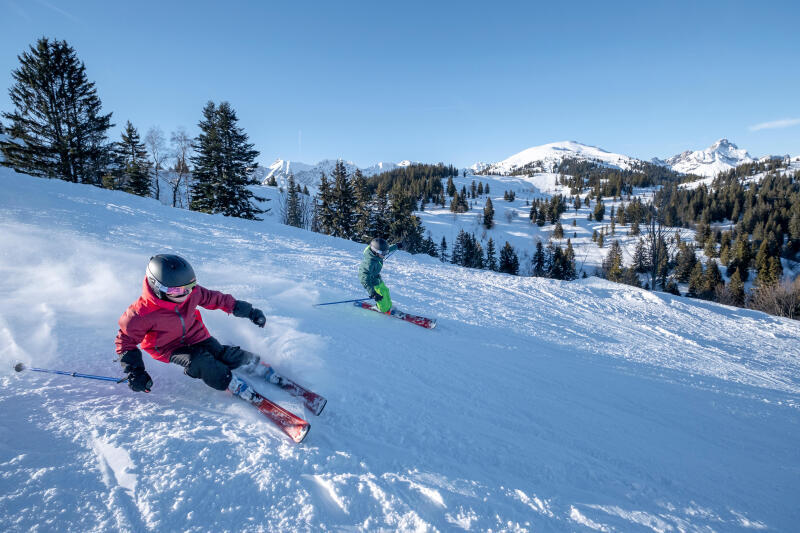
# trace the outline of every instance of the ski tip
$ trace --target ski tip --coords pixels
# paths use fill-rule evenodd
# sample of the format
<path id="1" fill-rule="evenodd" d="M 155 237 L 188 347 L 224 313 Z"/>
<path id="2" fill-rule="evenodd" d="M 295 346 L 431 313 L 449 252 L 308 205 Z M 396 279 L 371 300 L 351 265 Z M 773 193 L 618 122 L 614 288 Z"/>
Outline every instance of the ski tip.
<path id="1" fill-rule="evenodd" d="M 17 372 L 21 372 L 21 371 L 25 370 L 25 366 L 21 361 L 14 366 L 14 370 Z"/>
<path id="2" fill-rule="evenodd" d="M 313 411 L 316 416 L 319 416 L 322 412 L 327 404 L 327 400 L 323 398 L 314 411 Z"/>

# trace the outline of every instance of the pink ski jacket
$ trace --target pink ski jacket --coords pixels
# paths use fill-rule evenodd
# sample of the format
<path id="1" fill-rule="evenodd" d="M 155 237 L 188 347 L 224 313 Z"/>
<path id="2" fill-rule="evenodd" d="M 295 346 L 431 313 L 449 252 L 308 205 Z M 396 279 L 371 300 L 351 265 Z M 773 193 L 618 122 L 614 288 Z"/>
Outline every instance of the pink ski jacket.
<path id="1" fill-rule="evenodd" d="M 203 322 L 198 306 L 211 310 L 220 309 L 228 313 L 233 311 L 236 301 L 233 296 L 197 285 L 187 299 L 181 304 L 158 299 L 144 278 L 142 295 L 125 312 L 119 319 L 120 328 L 115 341 L 117 354 L 134 349 L 139 345 L 155 359 L 164 362 L 169 362 L 171 353 L 178 347 L 202 342 L 211 336 Z"/>

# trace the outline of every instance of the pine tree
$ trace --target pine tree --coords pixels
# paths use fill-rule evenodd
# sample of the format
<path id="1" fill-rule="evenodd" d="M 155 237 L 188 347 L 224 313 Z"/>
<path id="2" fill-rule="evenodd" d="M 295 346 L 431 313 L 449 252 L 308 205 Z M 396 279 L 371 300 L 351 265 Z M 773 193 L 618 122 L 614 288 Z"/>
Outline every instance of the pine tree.
<path id="1" fill-rule="evenodd" d="M 334 182 L 333 186 L 331 202 L 331 207 L 333 214 L 333 225 L 331 235 L 342 238 L 349 239 L 353 236 L 355 223 L 355 213 L 356 205 L 352 187 L 348 178 L 346 167 L 342 161 L 338 160 L 334 168 L 333 177 Z"/>
<path id="2" fill-rule="evenodd" d="M 519 267 L 519 260 L 516 252 L 507 240 L 500 253 L 499 264 L 498 270 L 501 272 L 518 275 Z"/>
<path id="3" fill-rule="evenodd" d="M 711 235 L 705 242 L 704 250 L 704 254 L 709 258 L 713 258 L 717 257 L 717 251 L 715 239 Z"/>
<path id="4" fill-rule="evenodd" d="M 493 223 L 494 211 L 492 203 L 491 198 L 487 198 L 483 212 L 483 222 L 486 229 L 490 229 L 493 227 Z"/>
<path id="5" fill-rule="evenodd" d="M 752 259 L 752 248 L 746 236 L 741 234 L 737 236 L 733 246 L 733 257 L 728 267 L 727 273 L 730 278 L 734 271 L 739 271 L 742 282 L 746 282 L 749 278 L 749 270 Z"/>
<path id="6" fill-rule="evenodd" d="M 492 271 L 498 271 L 498 266 L 495 247 L 493 239 L 490 237 L 487 243 L 486 254 L 486 259 L 485 263 L 488 269 Z"/>
<path id="7" fill-rule="evenodd" d="M 285 224 L 296 227 L 303 227 L 303 216 L 301 204 L 299 196 L 299 188 L 296 184 L 292 173 L 290 173 L 287 179 L 288 182 L 285 202 L 286 202 L 284 221 Z"/>
<path id="8" fill-rule="evenodd" d="M 437 252 L 435 243 L 430 232 L 428 232 L 427 236 L 423 244 L 423 248 L 421 251 L 426 254 L 432 257 L 439 257 Z"/>
<path id="9" fill-rule="evenodd" d="M 594 212 L 593 213 L 594 219 L 600 222 L 603 220 L 605 212 L 605 208 L 604 204 L 600 198 L 595 206 Z"/>
<path id="10" fill-rule="evenodd" d="M 473 268 L 480 269 L 484 268 L 483 251 L 482 247 L 473 234 L 470 234 L 469 254 L 466 266 Z"/>
<path id="11" fill-rule="evenodd" d="M 147 158 L 147 151 L 135 127 L 128 121 L 125 129 L 121 135 L 121 141 L 116 144 L 114 149 L 115 171 L 117 183 L 115 187 L 136 195 L 147 197 L 151 196 L 150 164 Z"/>
<path id="12" fill-rule="evenodd" d="M 391 194 L 389 232 L 389 241 L 403 241 L 405 250 L 412 254 L 424 251 L 423 241 L 424 229 L 419 218 L 413 215 L 413 211 L 415 202 L 408 192 L 402 189 L 394 189 Z"/>
<path id="13" fill-rule="evenodd" d="M 457 191 L 453 181 L 452 176 L 449 176 L 447 182 L 446 189 L 447 193 L 451 198 L 455 195 Z"/>
<path id="14" fill-rule="evenodd" d="M 531 275 L 537 277 L 544 277 L 546 274 L 546 257 L 543 246 L 542 241 L 537 241 L 534 254 L 532 258 L 531 267 Z"/>
<path id="15" fill-rule="evenodd" d="M 560 246 L 556 246 L 551 243 L 548 247 L 548 252 L 550 256 L 548 263 L 547 277 L 554 279 L 563 280 L 565 276 L 564 263 L 564 253 Z"/>
<path id="16" fill-rule="evenodd" d="M 356 221 L 354 227 L 354 239 L 360 242 L 365 242 L 369 241 L 370 229 L 372 225 L 371 216 L 371 200 L 369 190 L 365 179 L 360 169 L 356 169 L 352 183 L 355 200 L 355 215 Z"/>
<path id="17" fill-rule="evenodd" d="M 685 283 L 688 282 L 697 262 L 697 260 L 693 244 L 681 242 L 679 245 L 678 253 L 676 259 L 675 275 L 678 281 Z"/>
<path id="18" fill-rule="evenodd" d="M 563 239 L 564 235 L 563 227 L 562 226 L 560 220 L 557 220 L 555 226 L 553 236 L 556 239 Z"/>
<path id="19" fill-rule="evenodd" d="M 377 189 L 371 215 L 372 221 L 369 234 L 373 237 L 381 237 L 385 238 L 389 236 L 389 232 L 391 219 L 390 211 L 388 190 L 385 185 L 380 184 Z"/>
<path id="20" fill-rule="evenodd" d="M 195 154 L 191 159 L 194 166 L 195 183 L 192 192 L 191 208 L 198 211 L 214 213 L 254 220 L 260 220 L 257 215 L 266 212 L 252 204 L 252 200 L 265 201 L 250 190 L 250 186 L 259 184 L 252 173 L 257 166 L 256 158 L 259 154 L 248 141 L 248 135 L 237 125 L 238 119 L 235 112 L 228 102 L 222 102 L 218 106 L 209 101 L 203 109 L 203 120 L 198 124 L 201 132 L 195 140 L 194 146 Z"/>
<path id="21" fill-rule="evenodd" d="M 463 229 L 460 229 L 456 239 L 453 245 L 451 255 L 451 263 L 459 265 L 463 264 L 464 254 L 464 243 L 466 239 L 466 235 Z"/>
<path id="22" fill-rule="evenodd" d="M 703 283 L 702 297 L 706 299 L 712 299 L 717 289 L 718 285 L 724 284 L 722 277 L 715 259 L 709 259 Z"/>
<path id="23" fill-rule="evenodd" d="M 644 241 L 641 237 L 638 241 L 634 251 L 633 262 L 632 268 L 639 273 L 643 273 L 647 271 L 648 267 L 646 260 L 645 245 Z"/>
<path id="24" fill-rule="evenodd" d="M 440 245 L 440 252 L 439 257 L 441 262 L 446 262 L 448 259 L 447 250 L 448 248 L 446 239 L 443 235 Z"/>
<path id="25" fill-rule="evenodd" d="M 317 205 L 315 212 L 315 226 L 319 232 L 328 235 L 332 234 L 334 222 L 334 214 L 332 206 L 332 193 L 330 183 L 325 173 L 321 172 L 320 183 L 318 190 Z M 384 235 L 384 233 L 373 233 L 373 235 L 379 236 Z"/>
<path id="26" fill-rule="evenodd" d="M 693 268 L 689 278 L 688 295 L 694 297 L 698 296 L 702 292 L 705 279 L 702 263 L 698 260 Z"/>
<path id="27" fill-rule="evenodd" d="M 15 111 L 1 113 L 10 123 L 8 129 L 9 140 L 0 140 L 1 164 L 27 174 L 40 177 L 55 178 L 78 183 L 100 184 L 112 159 L 112 148 L 107 139 L 107 130 L 112 127 L 110 114 L 102 114 L 100 101 L 93 82 L 88 81 L 83 63 L 79 60 L 75 51 L 66 41 L 52 41 L 42 38 L 18 57 L 21 65 L 11 73 L 15 83 L 8 92 Z"/>
<path id="28" fill-rule="evenodd" d="M 461 204 L 458 193 L 456 191 L 452 196 L 452 198 L 450 206 L 450 211 L 455 213 L 459 213 L 461 208 Z"/>
<path id="29" fill-rule="evenodd" d="M 730 279 L 727 289 L 734 305 L 742 307 L 745 301 L 745 296 L 744 285 L 739 274 L 738 270 L 733 273 Z"/>
<path id="30" fill-rule="evenodd" d="M 546 222 L 545 214 L 545 210 L 543 208 L 539 208 L 536 214 L 536 222 L 537 226 L 542 227 Z"/>
<path id="31" fill-rule="evenodd" d="M 481 182 L 479 182 L 477 192 L 478 195 L 480 196 L 484 194 L 484 190 L 483 183 Z"/>
<path id="32" fill-rule="evenodd" d="M 615 282 L 620 282 L 623 272 L 623 259 L 621 246 L 618 240 L 614 240 L 602 264 L 603 270 L 606 278 Z"/>

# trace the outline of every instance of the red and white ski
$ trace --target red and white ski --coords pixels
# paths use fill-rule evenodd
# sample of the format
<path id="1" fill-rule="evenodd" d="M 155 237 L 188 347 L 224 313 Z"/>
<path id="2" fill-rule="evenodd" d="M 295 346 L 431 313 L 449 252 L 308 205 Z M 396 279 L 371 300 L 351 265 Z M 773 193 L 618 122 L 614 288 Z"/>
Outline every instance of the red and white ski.
<path id="1" fill-rule="evenodd" d="M 228 389 L 236 396 L 252 404 L 296 443 L 302 442 L 310 429 L 310 424 L 305 420 L 276 404 L 257 392 L 246 382 L 235 374 Z"/>
<path id="2" fill-rule="evenodd" d="M 374 311 L 384 315 L 400 319 L 405 321 L 428 329 L 432 329 L 436 327 L 437 323 L 435 319 L 413 315 L 394 309 L 387 313 L 382 312 L 372 304 L 364 301 L 354 303 L 355 306 Z"/>
<path id="3" fill-rule="evenodd" d="M 305 405 L 314 415 L 319 416 L 326 405 L 327 401 L 324 397 L 306 388 L 281 374 L 270 372 L 271 366 L 262 362 L 262 364 L 268 367 L 268 371 L 266 378 L 268 382 L 278 386 L 293 396 L 302 398 Z M 276 382 L 271 380 L 269 377 L 271 373 L 279 378 Z"/>

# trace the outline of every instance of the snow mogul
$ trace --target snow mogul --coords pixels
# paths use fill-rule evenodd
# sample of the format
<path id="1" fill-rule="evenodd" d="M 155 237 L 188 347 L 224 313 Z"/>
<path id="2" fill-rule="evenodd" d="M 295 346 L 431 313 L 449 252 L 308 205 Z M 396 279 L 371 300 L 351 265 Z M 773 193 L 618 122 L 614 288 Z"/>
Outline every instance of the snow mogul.
<path id="1" fill-rule="evenodd" d="M 263 377 L 268 381 L 279 383 L 280 379 L 270 367 L 260 364 L 260 357 L 237 346 L 223 345 L 209 333 L 203 322 L 198 306 L 211 310 L 220 309 L 237 317 L 248 319 L 261 328 L 265 326 L 266 318 L 263 312 L 245 301 L 236 300 L 233 296 L 198 285 L 192 265 L 180 256 L 160 253 L 152 257 L 147 266 L 141 295 L 119 319 L 119 329 L 115 342 L 123 370 L 127 375 L 129 388 L 137 392 L 150 392 L 153 382 L 145 367 L 139 345 L 157 361 L 181 365 L 188 377 L 202 379 L 205 384 L 217 390 L 235 387 L 237 380 L 231 371 L 237 368 Z"/>
<path id="2" fill-rule="evenodd" d="M 359 279 L 371 298 L 375 300 L 376 306 L 380 312 L 386 313 L 391 311 L 392 304 L 389 290 L 381 278 L 380 273 L 382 269 L 384 259 L 391 253 L 403 247 L 402 241 L 391 246 L 384 238 L 374 238 L 364 250 L 359 272 Z"/>

